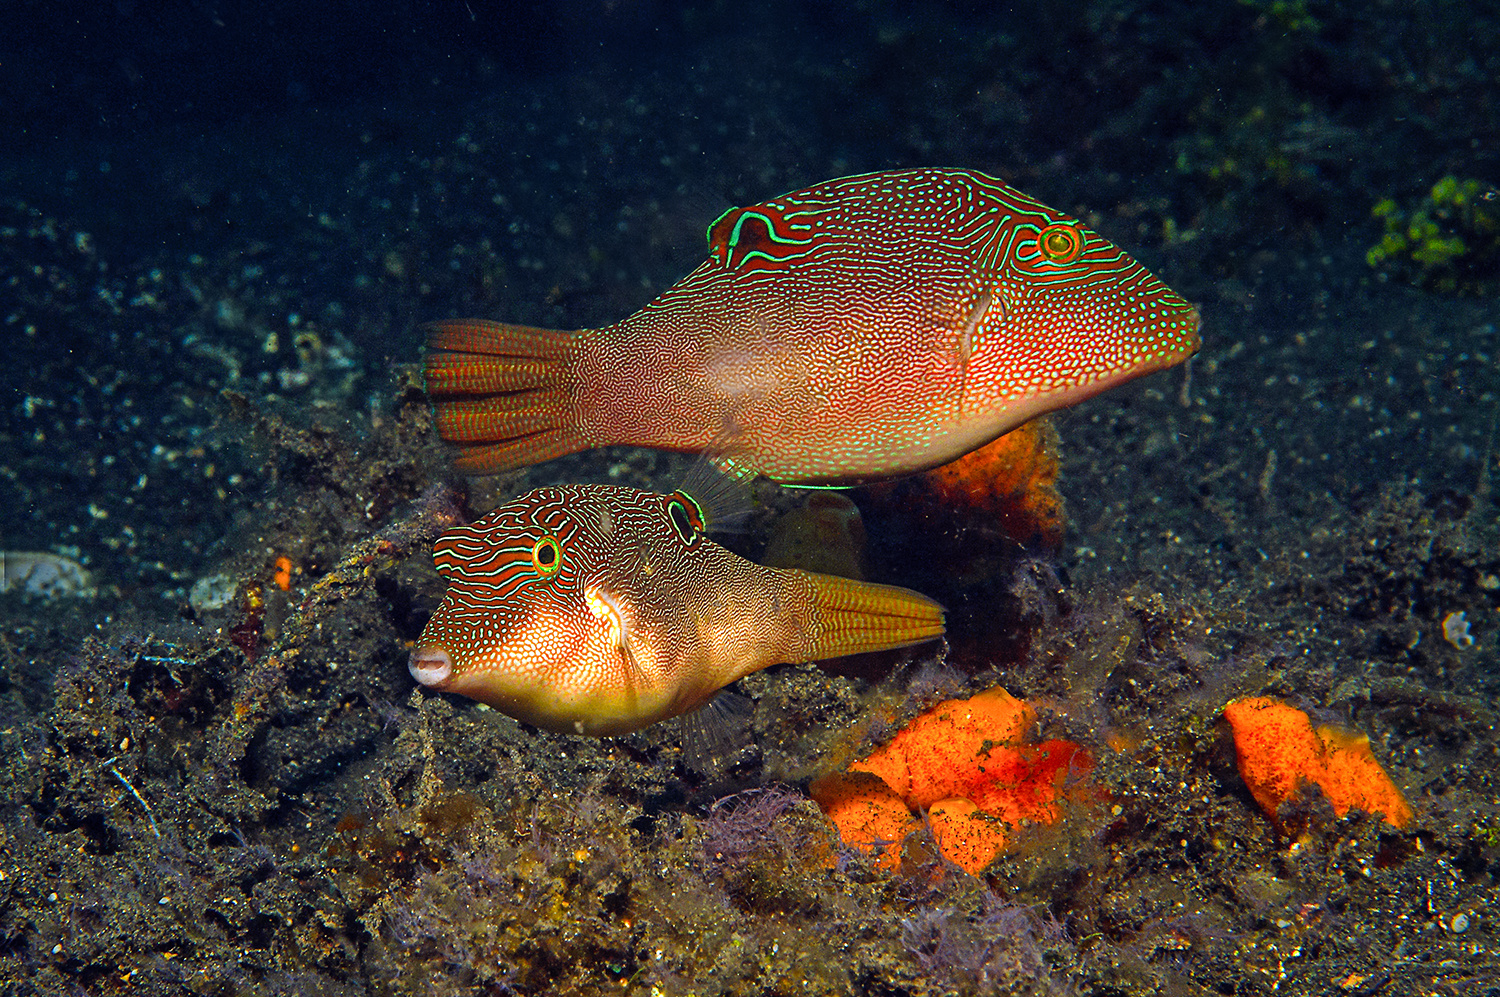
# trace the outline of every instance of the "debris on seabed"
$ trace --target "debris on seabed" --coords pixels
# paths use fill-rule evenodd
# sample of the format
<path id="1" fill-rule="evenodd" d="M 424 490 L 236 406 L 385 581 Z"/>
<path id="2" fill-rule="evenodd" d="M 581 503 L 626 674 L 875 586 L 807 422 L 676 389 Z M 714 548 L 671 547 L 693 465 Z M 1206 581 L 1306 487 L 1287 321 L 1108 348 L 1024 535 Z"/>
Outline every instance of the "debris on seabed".
<path id="1" fill-rule="evenodd" d="M 60 555 L 43 552 L 12 552 L 0 551 L 0 594 L 14 593 L 32 597 L 51 599 L 66 597 L 92 597 L 97 593 L 90 574 L 79 562 Z"/>
<path id="2" fill-rule="evenodd" d="M 189 602 L 194 611 L 200 614 L 219 610 L 228 606 L 233 602 L 237 589 L 237 582 L 233 576 L 223 571 L 197 579 L 191 588 L 189 595 Z"/>
<path id="3" fill-rule="evenodd" d="M 1442 628 L 1444 637 L 1447 642 L 1460 650 L 1466 650 L 1473 647 L 1475 643 L 1465 612 L 1460 611 L 1447 614 L 1442 621 Z"/>

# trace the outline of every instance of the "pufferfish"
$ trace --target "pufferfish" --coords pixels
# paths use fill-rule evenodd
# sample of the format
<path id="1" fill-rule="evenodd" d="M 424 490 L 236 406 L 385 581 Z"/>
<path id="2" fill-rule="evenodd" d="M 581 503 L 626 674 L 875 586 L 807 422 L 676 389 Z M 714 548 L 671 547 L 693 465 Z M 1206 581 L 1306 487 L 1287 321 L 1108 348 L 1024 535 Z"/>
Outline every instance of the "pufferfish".
<path id="1" fill-rule="evenodd" d="M 492 511 L 471 525 L 449 529 L 434 546 L 434 563 L 450 585 L 410 655 L 409 672 L 424 687 L 463 694 L 535 726 L 554 731 L 604 736 L 627 733 L 705 705 L 722 687 L 772 664 L 813 661 L 922 643 L 944 634 L 944 610 L 929 598 L 902 588 L 756 564 L 727 550 L 707 537 L 704 508 L 685 491 L 658 494 L 617 486 L 571 485 L 536 489 Z"/>
<path id="2" fill-rule="evenodd" d="M 1127 380 L 1180 363 L 1199 350 L 1200 313 L 1125 252 L 1081 223 L 984 174 L 968 169 L 932 168 L 848 176 L 726 212 L 707 229 L 708 259 L 637 313 L 603 328 L 557 331 L 472 319 L 429 324 L 425 377 L 441 436 L 458 447 L 457 467 L 471 473 L 491 473 L 596 447 L 627 445 L 684 451 L 720 450 L 723 469 L 789 484 L 846 484 L 907 474 L 948 463 L 1044 412 L 1071 405 Z"/>

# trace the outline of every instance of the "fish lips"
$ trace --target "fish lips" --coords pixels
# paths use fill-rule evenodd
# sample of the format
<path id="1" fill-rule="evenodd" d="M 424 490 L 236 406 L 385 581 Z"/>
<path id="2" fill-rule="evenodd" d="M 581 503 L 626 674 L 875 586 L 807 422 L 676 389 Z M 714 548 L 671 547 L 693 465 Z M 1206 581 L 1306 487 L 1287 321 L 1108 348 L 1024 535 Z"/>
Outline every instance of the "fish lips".
<path id="1" fill-rule="evenodd" d="M 409 672 L 414 680 L 424 687 L 439 689 L 443 688 L 453 676 L 453 660 L 447 651 L 437 645 L 418 645 L 410 654 L 408 665 Z"/>

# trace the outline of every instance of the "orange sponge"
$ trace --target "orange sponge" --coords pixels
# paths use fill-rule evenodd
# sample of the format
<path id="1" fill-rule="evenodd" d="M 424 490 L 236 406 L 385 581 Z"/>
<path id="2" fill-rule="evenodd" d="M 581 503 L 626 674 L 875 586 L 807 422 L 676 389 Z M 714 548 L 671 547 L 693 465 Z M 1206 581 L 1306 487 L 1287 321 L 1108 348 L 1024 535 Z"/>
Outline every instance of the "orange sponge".
<path id="1" fill-rule="evenodd" d="M 1038 745 L 1017 745 L 1002 754 L 1002 765 L 994 767 L 991 777 L 986 783 L 976 786 L 970 797 L 982 810 L 1012 824 L 1022 821 L 1051 824 L 1062 816 L 1058 801 L 1066 795 L 1069 786 L 1092 769 L 1092 756 L 1076 742 L 1054 739 Z"/>
<path id="2" fill-rule="evenodd" d="M 1004 849 L 1008 840 L 1006 825 L 983 811 L 973 801 L 957 798 L 936 802 L 928 812 L 929 824 L 945 858 L 971 873 L 977 873 L 991 863 Z"/>
<path id="3" fill-rule="evenodd" d="M 964 796 L 977 785 L 986 781 L 991 769 L 1011 761 L 1009 753 L 990 749 L 1022 741 L 1028 728 L 1035 722 L 1035 710 L 998 686 L 965 700 L 945 700 L 914 720 L 888 743 L 863 760 L 850 765 L 850 770 L 873 773 L 914 806 L 926 809 L 939 800 Z"/>
<path id="4" fill-rule="evenodd" d="M 1067 791 L 1068 776 L 1089 771 L 1093 760 L 1081 746 L 1069 741 L 1026 742 L 1036 711 L 998 687 L 964 700 L 945 700 L 912 722 L 888 743 L 844 772 L 815 781 L 810 790 L 848 843 L 865 849 L 874 827 L 883 839 L 898 829 L 897 804 L 913 830 L 912 812 L 925 811 L 944 857 L 972 873 L 982 870 L 1005 848 L 1009 826 L 1025 820 L 1051 824 L 1061 816 L 1059 800 Z M 883 856 L 878 864 L 891 869 L 896 863 Z"/>
<path id="5" fill-rule="evenodd" d="M 928 472 L 923 479 L 943 506 L 965 509 L 986 509 L 995 514 L 1005 534 L 1021 543 L 1036 542 L 1055 547 L 1061 540 L 1065 516 L 1061 496 L 1056 487 L 1059 471 L 1056 431 L 1049 420 L 1041 419 L 1029 422 L 993 442 L 950 463 Z"/>
<path id="6" fill-rule="evenodd" d="M 1306 783 L 1316 784 L 1330 801 L 1337 815 L 1344 816 L 1351 808 L 1382 814 L 1387 824 L 1404 829 L 1414 816 L 1410 806 L 1371 752 L 1368 737 L 1327 726 L 1313 727 L 1306 713 L 1271 697 L 1251 697 L 1230 703 L 1223 712 L 1232 729 L 1240 774 L 1260 807 L 1275 822 L 1280 806 L 1297 796 Z"/>
<path id="7" fill-rule="evenodd" d="M 900 842 L 919 825 L 903 799 L 891 791 L 878 777 L 863 772 L 840 772 L 823 776 L 811 783 L 810 792 L 840 832 L 845 843 L 868 853 L 878 852 L 874 865 L 893 871 L 900 862 Z"/>
<path id="8" fill-rule="evenodd" d="M 871 498 L 902 510 L 914 523 L 927 519 L 944 523 L 968 517 L 980 517 L 1010 539 L 1026 545 L 1054 548 L 1061 543 L 1066 517 L 1057 483 L 1060 471 L 1057 431 L 1044 417 L 1025 424 L 981 448 L 928 472 L 898 481 L 870 486 L 866 492 Z"/>

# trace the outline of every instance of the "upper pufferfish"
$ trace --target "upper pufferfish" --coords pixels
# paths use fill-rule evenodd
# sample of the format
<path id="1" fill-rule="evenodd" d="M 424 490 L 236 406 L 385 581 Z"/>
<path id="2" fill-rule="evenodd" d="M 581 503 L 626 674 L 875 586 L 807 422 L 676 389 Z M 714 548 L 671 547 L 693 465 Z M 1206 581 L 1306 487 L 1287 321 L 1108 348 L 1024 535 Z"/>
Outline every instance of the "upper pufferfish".
<path id="1" fill-rule="evenodd" d="M 786 483 L 842 484 L 902 475 L 948 463 L 1034 417 L 1188 358 L 1199 349 L 1199 312 L 1118 247 L 1077 221 L 982 173 L 967 169 L 927 168 L 845 177 L 726 212 L 708 229 L 708 259 L 640 311 L 612 325 L 571 332 L 468 319 L 431 323 L 425 372 L 441 436 L 458 447 L 457 466 L 470 473 L 490 473 L 595 447 L 626 445 L 688 451 L 722 449 L 721 467 Z"/>

